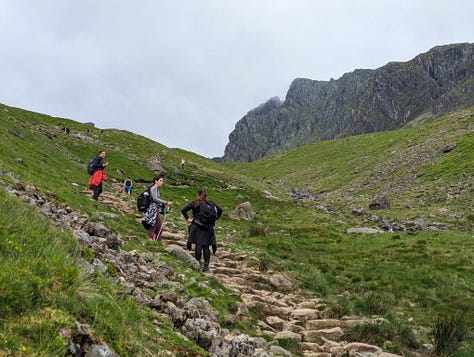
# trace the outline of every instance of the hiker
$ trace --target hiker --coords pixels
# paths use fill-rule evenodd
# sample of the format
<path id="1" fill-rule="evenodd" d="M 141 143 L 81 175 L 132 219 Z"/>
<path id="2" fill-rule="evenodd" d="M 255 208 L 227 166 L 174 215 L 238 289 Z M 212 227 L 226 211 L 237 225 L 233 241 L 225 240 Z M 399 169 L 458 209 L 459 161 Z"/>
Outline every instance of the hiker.
<path id="1" fill-rule="evenodd" d="M 133 189 L 133 185 L 131 180 L 132 179 L 128 178 L 124 181 L 123 190 L 122 188 L 123 192 L 129 195 L 130 195 Z"/>
<path id="2" fill-rule="evenodd" d="M 150 227 L 147 234 L 150 239 L 157 241 L 161 241 L 162 237 L 163 226 L 160 214 L 164 213 L 166 207 L 171 207 L 172 203 L 172 200 L 166 201 L 161 199 L 159 189 L 163 186 L 164 180 L 163 175 L 156 175 L 153 179 L 153 184 L 150 189 L 151 198 L 151 202 L 148 208 L 145 213 L 144 218 L 145 223 L 149 225 Z"/>
<path id="3" fill-rule="evenodd" d="M 181 160 L 181 167 L 183 171 L 184 169 L 185 164 L 185 160 L 183 157 Z"/>
<path id="4" fill-rule="evenodd" d="M 206 190 L 203 188 L 199 188 L 197 195 L 197 199 L 187 204 L 181 211 L 182 214 L 190 225 L 188 229 L 189 233 L 187 247 L 190 251 L 192 248 L 192 244 L 195 244 L 195 257 L 201 265 L 201 256 L 204 255 L 204 264 L 202 270 L 204 273 L 209 271 L 210 256 L 211 256 L 209 247 L 212 245 L 213 254 L 215 254 L 217 250 L 216 238 L 214 229 L 215 221 L 222 215 L 222 209 L 216 204 L 208 199 Z M 215 212 L 215 217 L 210 219 L 204 217 L 204 205 L 211 204 Z M 193 218 L 190 218 L 187 212 L 192 210 Z"/>
<path id="5" fill-rule="evenodd" d="M 102 181 L 108 180 L 103 170 L 110 164 L 103 161 L 106 154 L 106 152 L 102 150 L 93 160 L 92 165 L 92 169 L 93 173 L 87 185 L 93 190 L 93 195 L 91 199 L 98 200 L 99 196 L 102 192 Z"/>

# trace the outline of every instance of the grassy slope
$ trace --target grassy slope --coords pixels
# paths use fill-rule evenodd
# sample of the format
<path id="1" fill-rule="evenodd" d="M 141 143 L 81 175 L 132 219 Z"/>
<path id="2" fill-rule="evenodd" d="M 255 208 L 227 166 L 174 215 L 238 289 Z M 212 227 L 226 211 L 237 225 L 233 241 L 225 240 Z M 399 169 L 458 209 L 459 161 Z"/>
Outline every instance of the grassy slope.
<path id="1" fill-rule="evenodd" d="M 82 193 L 87 187 L 88 176 L 85 169 L 87 161 L 103 148 L 107 150 L 107 159 L 111 164 L 107 171 L 109 179 L 103 190 L 112 190 L 114 182 L 121 183 L 125 177 L 130 177 L 135 181 L 150 181 L 154 173 L 145 168 L 145 163 L 158 152 L 161 156 L 164 169 L 168 172 L 166 184 L 162 191 L 164 197 L 173 198 L 178 209 L 194 197 L 199 186 L 209 187 L 212 194 L 228 212 L 230 205 L 234 205 L 237 199 L 226 190 L 219 189 L 235 182 L 227 173 L 211 161 L 183 150 L 169 149 L 140 136 L 117 130 L 106 130 L 101 135 L 96 128 L 91 136 L 98 143 L 93 143 L 76 138 L 75 134 L 79 132 L 85 135 L 90 127 L 69 120 L 51 117 L 14 108 L 1 106 L 0 111 L 0 178 L 6 182 L 14 182 L 17 177 L 22 183 L 35 186 L 43 196 L 59 204 L 67 204 L 95 219 L 99 216 L 104 217 L 105 223 L 123 236 L 127 242 L 125 249 L 132 249 L 156 251 L 178 273 L 195 274 L 198 282 L 205 279 L 166 253 L 163 248 L 144 239 L 127 241 L 128 236 L 145 237 L 143 229 L 133 216 L 121 215 L 110 216 L 102 213 L 115 212 L 107 206 L 97 205 L 89 199 L 91 195 Z M 80 315 L 82 322 L 90 323 L 97 338 L 105 340 L 120 354 L 145 354 L 144 350 L 157 351 L 168 349 L 182 355 L 198 355 L 206 353 L 189 342 L 184 341 L 175 334 L 173 327 L 164 321 L 159 334 L 151 324 L 150 312 L 137 310 L 131 302 L 121 302 L 114 294 L 115 288 L 102 279 L 85 280 L 79 276 L 71 278 L 67 296 L 59 300 L 70 300 L 59 305 L 49 286 L 56 285 L 59 290 L 64 284 L 61 279 L 63 272 L 53 275 L 47 283 L 38 287 L 41 303 L 37 303 L 38 296 L 25 295 L 23 299 L 15 300 L 21 286 L 20 277 L 17 285 L 9 284 L 11 278 L 17 276 L 18 265 L 5 260 L 1 278 L 2 291 L 0 295 L 0 305 L 12 308 L 6 312 L 10 318 L 1 320 L 0 335 L 0 348 L 15 353 L 20 353 L 22 345 L 27 349 L 26 354 L 36 355 L 40 352 L 49 351 L 54 354 L 61 350 L 54 337 L 61 328 L 74 322 Z M 2 194 L 1 204 L 2 214 L 2 236 L 13 237 L 12 242 L 2 246 L 1 255 L 10 256 L 12 249 L 34 238 L 43 241 L 41 236 L 46 234 L 34 223 L 43 218 L 32 210 L 11 210 L 20 203 Z M 236 297 L 227 295 L 213 298 L 213 305 L 224 315 L 236 302 Z M 23 269 L 30 278 L 24 284 L 35 285 L 35 281 L 45 279 L 36 264 L 25 264 Z M 185 231 L 185 223 L 176 208 L 168 218 L 178 230 Z M 34 337 L 36 324 L 28 327 L 25 321 L 30 321 L 39 317 L 38 325 L 45 323 L 42 340 Z M 23 251 L 26 262 L 35 262 L 39 256 L 33 251 Z M 197 286 L 188 288 L 194 295 L 205 296 L 210 292 Z M 176 174 L 182 156 L 187 159 L 186 174 Z M 53 318 L 49 324 L 42 320 L 49 319 L 48 312 L 52 309 L 61 318 L 57 321 Z M 133 334 L 115 319 L 129 321 L 126 325 L 136 327 Z M 46 271 L 50 260 L 57 259 L 50 253 L 45 253 Z M 136 195 L 148 183 L 144 182 L 135 185 Z M 60 130 L 64 126 L 71 127 L 71 133 L 68 137 Z M 72 261 L 87 253 L 75 251 L 71 256 Z M 72 262 L 61 259 L 58 263 L 67 266 Z M 248 199 L 252 193 L 246 190 L 242 197 Z M 26 310 L 17 310 L 16 305 L 24 306 Z M 210 284 L 217 289 L 218 284 L 211 280 Z M 24 222 L 32 222 L 28 228 Z M 54 233 L 52 239 L 59 240 Z"/>
<path id="2" fill-rule="evenodd" d="M 265 182 L 272 191 L 287 195 L 290 189 L 296 188 L 309 191 L 318 195 L 318 203 L 327 204 L 343 212 L 350 213 L 353 208 L 367 208 L 374 197 L 385 196 L 391 201 L 392 208 L 380 213 L 392 219 L 407 219 L 418 216 L 431 217 L 456 225 L 466 223 L 465 230 L 473 227 L 467 222 L 459 222 L 470 213 L 473 192 L 474 134 L 474 108 L 450 115 L 424 126 L 389 132 L 376 133 L 317 143 L 283 153 L 266 157 L 250 164 L 228 164 L 235 170 L 249 178 L 259 179 Z M 443 148 L 455 142 L 458 146 L 451 152 L 443 153 Z M 447 210 L 449 215 L 441 213 Z"/>
<path id="3" fill-rule="evenodd" d="M 350 312 L 359 309 L 367 292 L 381 294 L 395 305 L 392 311 L 415 317 L 414 325 L 430 325 L 437 313 L 466 306 L 472 307 L 472 297 L 474 283 L 472 237 L 472 171 L 474 160 L 472 110 L 458 113 L 422 127 L 323 142 L 267 157 L 250 164 L 218 164 L 189 152 L 169 148 L 125 131 L 107 130 L 102 134 L 94 133 L 92 137 L 100 143 L 89 143 L 61 133 L 62 125 L 83 133 L 90 127 L 75 122 L 0 106 L 0 122 L 1 178 L 8 181 L 10 171 L 25 183 L 31 183 L 52 200 L 67 203 L 94 218 L 97 208 L 87 195 L 80 193 L 88 179 L 85 167 L 86 161 L 104 147 L 111 165 L 108 169 L 109 181 L 104 190 L 111 189 L 111 184 L 130 176 L 134 181 L 152 178 L 152 174 L 144 165 L 150 157 L 159 152 L 168 175 L 162 193 L 165 198 L 173 198 L 176 206 L 169 218 L 176 230 L 184 230 L 185 226 L 177 210 L 194 197 L 197 187 L 207 187 L 211 196 L 228 212 L 239 202 L 251 201 L 258 221 L 270 230 L 269 237 L 251 236 L 248 232 L 255 222 L 232 222 L 224 217 L 220 223 L 219 236 L 232 237 L 235 245 L 250 251 L 271 270 L 282 271 L 298 279 L 300 286 L 331 301 L 336 301 L 340 292 L 351 292 Z M 419 217 L 450 223 L 454 230 L 447 232 L 382 234 L 370 236 L 355 236 L 344 233 L 348 227 L 365 224 L 349 214 L 353 208 L 366 207 L 376 195 L 386 195 L 392 203 L 392 209 L 376 212 L 391 220 L 405 220 Z M 134 217 L 120 216 L 115 219 L 106 218 L 106 223 L 124 236 L 144 236 Z M 294 187 L 318 194 L 318 201 L 297 204 L 288 199 L 287 192 Z M 158 250 L 177 272 L 186 269 L 153 245 L 130 240 L 125 248 Z M 133 345 L 142 343 L 150 337 L 144 333 L 145 337 L 131 337 L 125 340 L 124 351 L 133 350 Z M 223 297 L 212 302 L 218 309 L 226 309 L 236 297 Z M 139 322 L 135 323 L 143 333 L 149 329 L 147 317 L 132 313 Z M 168 337 L 168 348 L 178 350 L 184 342 Z M 441 148 L 455 141 L 459 147 L 444 155 Z M 264 190 L 281 197 L 282 202 L 265 198 Z M 180 157 L 186 158 L 186 169 L 184 173 L 179 170 Z M 120 332 L 106 329 L 104 339 Z M 446 200 L 447 194 L 454 190 L 455 199 Z M 332 207 L 334 212 L 326 212 L 320 207 Z M 20 132 L 23 138 L 12 135 L 12 130 Z M 69 311 L 68 319 L 73 319 L 75 311 Z M 6 340 L 15 336 L 13 331 Z"/>
<path id="4" fill-rule="evenodd" d="M 273 216 L 263 220 L 271 232 L 269 237 L 251 237 L 243 243 L 265 253 L 265 258 L 274 270 L 287 270 L 296 275 L 303 286 L 322 296 L 326 296 L 335 301 L 337 293 L 350 292 L 349 310 L 367 309 L 367 300 L 375 295 L 377 300 L 395 305 L 389 312 L 414 318 L 413 328 L 418 325 L 430 326 L 439 314 L 467 309 L 471 327 L 473 322 L 474 262 L 474 214 L 472 207 L 474 188 L 474 108 L 450 115 L 421 127 L 381 133 L 376 133 L 318 143 L 266 157 L 249 164 L 225 164 L 250 179 L 260 180 L 267 190 L 284 197 L 294 188 L 318 195 L 316 201 L 309 200 L 288 210 L 279 209 L 268 213 Z M 412 222 L 419 220 L 449 224 L 451 231 L 359 235 L 345 234 L 346 229 L 351 226 L 378 227 L 373 219 L 362 221 L 351 216 L 352 209 L 362 209 L 367 213 L 392 222 L 401 222 L 410 227 Z M 391 208 L 379 211 L 368 211 L 368 204 L 378 196 L 385 196 L 391 201 Z M 452 143 L 458 144 L 455 150 L 444 154 L 443 148 Z"/>

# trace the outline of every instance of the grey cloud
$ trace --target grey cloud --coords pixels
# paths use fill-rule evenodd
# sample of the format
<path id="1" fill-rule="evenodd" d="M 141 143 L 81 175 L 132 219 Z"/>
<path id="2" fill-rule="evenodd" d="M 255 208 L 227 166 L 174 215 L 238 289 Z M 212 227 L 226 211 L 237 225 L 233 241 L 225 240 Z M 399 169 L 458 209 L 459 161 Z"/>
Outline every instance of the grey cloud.
<path id="1" fill-rule="evenodd" d="M 0 102 L 56 116 L 67 117 L 81 122 L 94 121 L 98 127 L 111 127 L 133 131 L 171 147 L 179 147 L 209 157 L 222 155 L 230 133 L 238 120 L 250 110 L 276 96 L 283 99 L 292 80 L 297 76 L 326 81 L 358 68 L 377 68 L 391 61 L 406 61 L 436 45 L 459 42 L 472 42 L 474 2 L 465 0 L 453 0 L 448 3 L 429 0 L 342 1 L 282 0 L 222 0 L 186 1 L 146 0 L 138 2 L 108 0 L 72 2 L 57 0 L 4 0 L 0 17 L 0 40 L 2 44 L 0 94 Z M 213 140 L 198 140 L 207 136 Z"/>

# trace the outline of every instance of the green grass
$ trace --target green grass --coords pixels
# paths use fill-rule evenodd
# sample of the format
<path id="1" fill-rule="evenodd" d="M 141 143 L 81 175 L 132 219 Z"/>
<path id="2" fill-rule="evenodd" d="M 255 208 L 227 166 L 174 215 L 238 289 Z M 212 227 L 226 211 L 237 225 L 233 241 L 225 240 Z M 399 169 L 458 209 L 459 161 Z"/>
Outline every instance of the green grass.
<path id="1" fill-rule="evenodd" d="M 143 355 L 147 350 L 156 353 L 164 349 L 178 349 L 194 355 L 206 355 L 203 351 L 190 342 L 186 342 L 177 337 L 175 330 L 168 322 L 164 322 L 161 335 L 150 322 L 157 317 L 145 309 L 140 309 L 131 299 L 120 299 L 116 293 L 118 288 L 101 276 L 86 278 L 81 275 L 76 266 L 76 261 L 80 255 L 80 251 L 72 235 L 53 227 L 46 219 L 32 208 L 22 205 L 18 199 L 9 197 L 0 190 L 0 236 L 0 317 L 0 351 L 8 351 L 12 355 L 64 355 L 65 351 L 64 341 L 59 336 L 60 331 L 67 330 L 73 331 L 76 319 L 89 326 L 93 337 L 98 341 L 104 340 L 120 355 Z"/>
<path id="2" fill-rule="evenodd" d="M 463 310 L 452 314 L 445 313 L 441 315 L 439 315 L 433 327 L 434 347 L 434 352 L 439 355 L 446 356 L 451 356 L 458 352 L 467 335 L 473 331 L 467 319 L 468 310 Z"/>
<path id="3" fill-rule="evenodd" d="M 392 204 L 391 209 L 381 213 L 391 218 L 400 219 L 408 219 L 417 216 L 435 216 L 442 222 L 459 225 L 459 217 L 464 217 L 469 211 L 472 200 L 474 149 L 474 108 L 452 114 L 423 126 L 388 132 L 375 133 L 321 142 L 265 157 L 249 164 L 234 163 L 224 164 L 251 179 L 258 180 L 263 183 L 265 188 L 280 196 L 285 197 L 291 189 L 298 189 L 317 194 L 320 204 L 326 204 L 338 210 L 348 213 L 354 208 L 367 207 L 373 198 L 379 196 L 387 196 Z M 443 153 L 443 147 L 453 143 L 457 144 L 457 148 L 448 153 Z M 451 216 L 444 215 L 439 211 L 448 208 Z M 465 229 L 472 229 L 472 225 L 468 225 Z"/>
<path id="4" fill-rule="evenodd" d="M 73 240 L 65 234 L 54 230 L 46 219 L 41 219 L 32 214 L 31 210 L 21 204 L 16 200 L 7 198 L 4 192 L 0 190 L 0 196 L 3 202 L 0 208 L 0 235 L 2 239 L 0 243 L 0 262 L 2 266 L 0 270 L 2 291 L 0 298 L 0 314 L 17 315 L 30 310 L 44 307 L 44 302 L 50 296 L 60 295 L 64 291 L 73 288 L 73 284 L 79 275 L 73 259 L 68 255 L 78 250 Z M 26 218 L 31 215 L 30 219 Z"/>
<path id="5" fill-rule="evenodd" d="M 473 228 L 474 109 L 459 112 L 417 127 L 321 142 L 269 156 L 248 164 L 234 163 L 218 164 L 190 152 L 169 148 L 129 132 L 112 129 L 88 134 L 92 141 L 78 139 L 91 127 L 67 119 L 57 118 L 0 105 L 0 179 L 15 186 L 32 185 L 48 200 L 73 207 L 95 221 L 101 219 L 125 240 L 124 250 L 155 251 L 176 273 L 192 276 L 198 283 L 187 285 L 183 297 L 206 297 L 218 312 L 222 324 L 226 314 L 235 310 L 239 299 L 213 280 L 205 283 L 220 293 L 216 297 L 200 284 L 203 275 L 192 271 L 189 266 L 145 239 L 145 233 L 136 218 L 89 200 L 91 193 L 83 194 L 87 184 L 86 162 L 101 149 L 107 150 L 108 178 L 104 190 L 109 191 L 129 176 L 135 183 L 134 194 L 128 198 L 131 208 L 140 191 L 154 175 L 145 165 L 156 154 L 160 154 L 162 167 L 167 173 L 161 193 L 164 199 L 174 199 L 174 206 L 167 218 L 171 230 L 185 232 L 186 224 L 180 214 L 181 207 L 194 198 L 199 187 L 207 187 L 209 196 L 225 210 L 218 224 L 218 244 L 242 249 L 254 256 L 256 267 L 263 272 L 284 272 L 309 294 L 323 297 L 335 317 L 352 314 L 385 316 L 391 323 L 386 326 L 371 326 L 356 333 L 380 344 L 385 335 L 393 339 L 396 353 L 416 349 L 410 331 L 433 326 L 439 315 L 466 310 L 466 326 L 472 326 L 474 271 Z M 180 355 L 206 355 L 200 348 L 179 338 L 169 322 L 160 320 L 160 335 L 150 322 L 157 319 L 152 312 L 137 307 L 131 300 L 116 300 L 115 289 L 106 278 L 83 278 L 75 266 L 78 258 L 94 259 L 92 250 L 80 250 L 70 235 L 53 227 L 41 216 L 0 191 L 0 254 L 2 258 L 0 305 L 0 351 L 10 351 L 14 354 L 62 354 L 64 350 L 57 331 L 71 326 L 78 317 L 92 326 L 94 335 L 108 343 L 120 355 L 140 354 L 140 348 L 169 349 Z M 349 227 L 378 226 L 374 216 L 392 222 L 403 222 L 410 228 L 415 220 L 448 224 L 448 231 L 403 232 L 366 235 L 345 233 Z M 251 202 L 255 215 L 254 221 L 232 221 L 226 217 L 236 205 L 246 201 Z M 390 199 L 391 209 L 369 212 L 368 204 L 378 195 Z M 467 334 L 460 346 L 456 345 L 457 356 L 468 356 L 474 345 L 472 336 Z M 316 199 L 295 203 L 288 193 L 293 189 L 316 194 Z M 238 321 L 235 326 L 244 332 L 252 333 L 252 323 Z M 427 332 L 416 335 L 422 342 L 433 343 L 434 337 Z M 455 141 L 457 148 L 449 153 L 442 153 L 443 147 Z M 367 216 L 359 217 L 351 214 L 353 209 L 363 209 Z M 60 130 L 67 125 L 73 130 L 68 137 Z M 186 158 L 186 170 L 180 170 L 180 157 Z M 97 314 L 98 308 L 109 314 Z"/>

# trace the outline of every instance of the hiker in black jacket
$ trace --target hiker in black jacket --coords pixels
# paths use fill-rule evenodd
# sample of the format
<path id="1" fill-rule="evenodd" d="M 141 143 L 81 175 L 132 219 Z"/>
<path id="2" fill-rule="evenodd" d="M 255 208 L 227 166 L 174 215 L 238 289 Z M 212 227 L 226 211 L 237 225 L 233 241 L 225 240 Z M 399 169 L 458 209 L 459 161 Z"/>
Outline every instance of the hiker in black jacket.
<path id="1" fill-rule="evenodd" d="M 216 218 L 218 220 L 222 213 L 222 209 L 216 204 L 208 199 L 206 190 L 202 188 L 198 190 L 197 199 L 187 204 L 181 211 L 184 217 L 190 225 L 189 228 L 188 249 L 192 249 L 192 244 L 195 244 L 195 256 L 196 260 L 201 261 L 201 256 L 204 255 L 204 265 L 202 269 L 203 273 L 209 271 L 210 255 L 210 249 L 211 244 L 214 255 L 217 249 L 215 233 L 214 227 Z M 211 204 L 216 209 L 216 215 L 214 219 L 204 219 L 201 207 L 206 204 Z M 192 210 L 193 218 L 189 218 L 188 211 Z"/>
<path id="2" fill-rule="evenodd" d="M 101 150 L 97 156 L 94 159 L 92 168 L 94 173 L 98 171 L 101 171 L 110 164 L 107 162 L 104 163 L 104 160 L 106 153 L 104 150 Z M 92 199 L 96 200 L 97 201 L 99 197 L 99 196 L 102 192 L 102 179 L 100 179 L 99 183 L 96 185 L 92 185 L 93 193 Z"/>

